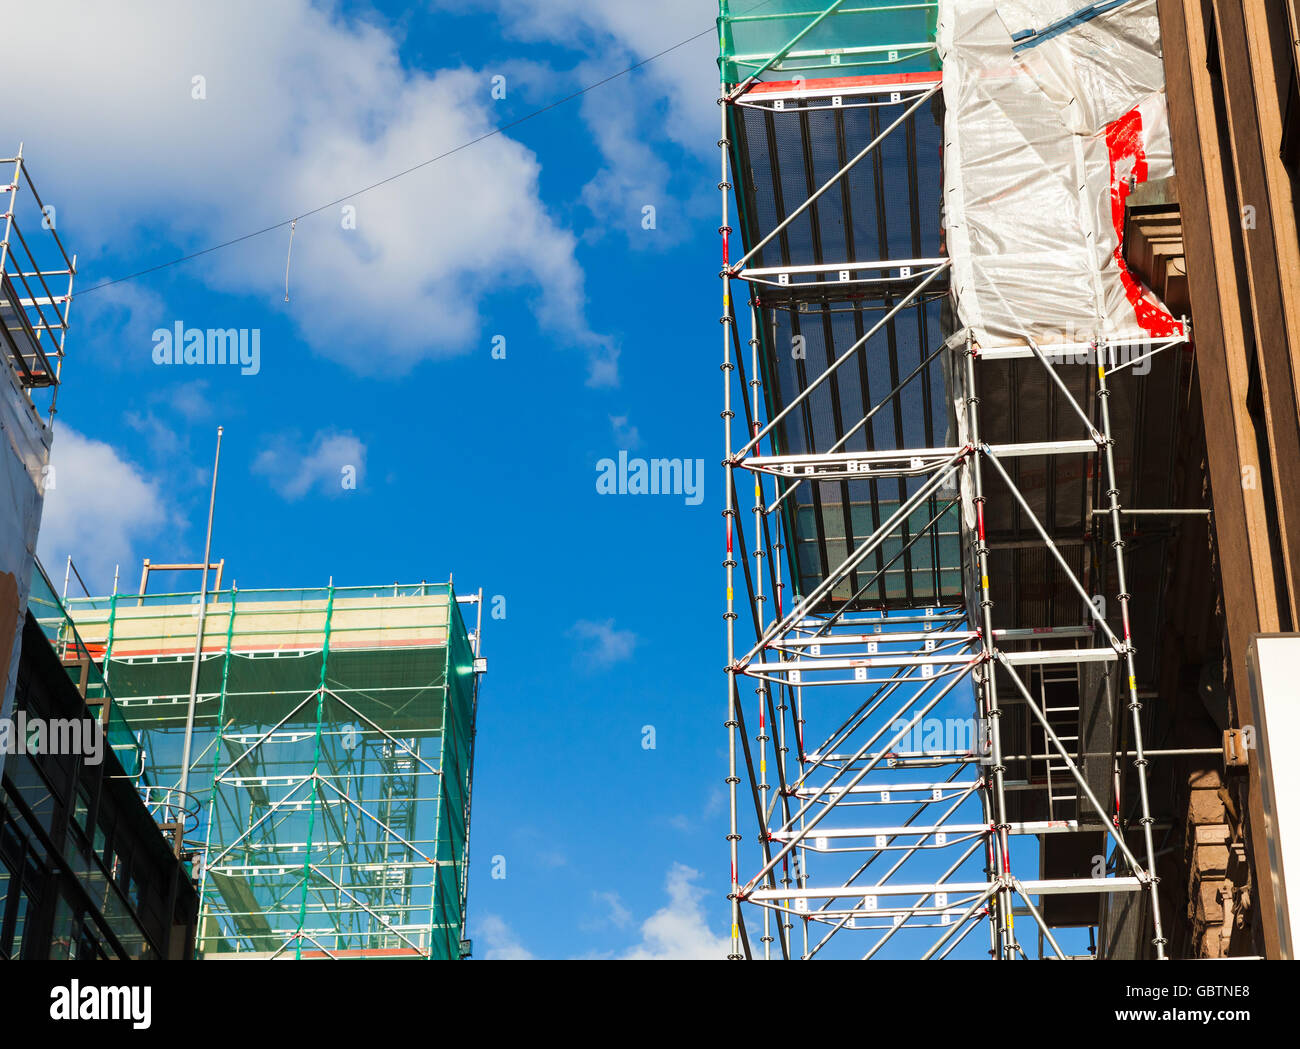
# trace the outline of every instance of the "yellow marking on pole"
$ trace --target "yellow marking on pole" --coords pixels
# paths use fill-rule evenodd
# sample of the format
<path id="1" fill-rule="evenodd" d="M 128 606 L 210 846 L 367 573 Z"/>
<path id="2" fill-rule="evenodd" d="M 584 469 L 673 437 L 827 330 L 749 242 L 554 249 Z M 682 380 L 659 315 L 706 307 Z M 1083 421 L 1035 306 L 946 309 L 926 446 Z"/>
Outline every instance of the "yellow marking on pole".
<path id="1" fill-rule="evenodd" d="M 1129 684 L 1130 690 L 1136 690 L 1136 684 L 1134 675 L 1129 675 Z"/>
<path id="2" fill-rule="evenodd" d="M 727 601 L 730 602 L 733 600 L 733 591 L 732 587 L 727 587 Z"/>
<path id="3" fill-rule="evenodd" d="M 986 592 L 989 588 L 989 578 L 986 574 L 982 576 L 982 587 Z"/>

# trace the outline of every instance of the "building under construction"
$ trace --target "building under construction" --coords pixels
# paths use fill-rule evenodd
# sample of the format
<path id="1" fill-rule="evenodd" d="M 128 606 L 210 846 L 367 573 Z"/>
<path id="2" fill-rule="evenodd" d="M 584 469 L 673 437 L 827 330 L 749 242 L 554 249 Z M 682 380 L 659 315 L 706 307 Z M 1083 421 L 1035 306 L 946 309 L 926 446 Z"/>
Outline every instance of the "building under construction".
<path id="1" fill-rule="evenodd" d="M 75 642 L 100 671 L 87 698 L 106 701 L 137 736 L 146 801 L 192 863 L 200 897 L 198 956 L 205 958 L 459 958 L 462 952 L 467 881 L 472 756 L 479 677 L 487 665 L 479 653 L 481 594 L 459 599 L 449 583 L 286 590 L 223 589 L 219 574 L 212 591 L 148 595 L 148 563 L 138 593 L 64 600 L 68 619 L 59 638 Z M 474 614 L 469 629 L 461 608 Z"/>
<path id="2" fill-rule="evenodd" d="M 1300 269 L 1292 179 L 1299 169 L 1295 4 L 1209 0 L 823 0 L 720 3 L 722 322 L 732 956 L 739 958 L 863 957 L 1124 958 L 1294 956 L 1285 871 L 1296 867 L 1298 789 L 1281 751 L 1296 714 L 1287 690 L 1300 657 L 1293 561 L 1300 472 Z"/>
<path id="3" fill-rule="evenodd" d="M 165 839 L 137 789 L 147 781 L 139 764 L 136 740 L 118 713 L 102 702 L 87 699 L 100 673 L 67 630 L 56 593 L 33 556 L 46 486 L 54 484 L 49 459 L 76 265 L 52 224 L 20 150 L 0 163 L 9 181 L 0 189 L 6 208 L 0 233 L 0 519 L 0 960 L 185 959 L 192 954 L 198 902 L 187 869 Z"/>
<path id="4" fill-rule="evenodd" d="M 480 650 L 482 593 L 458 597 L 451 583 L 247 591 L 223 582 L 224 564 L 145 565 L 137 593 L 68 597 L 72 560 L 59 597 L 34 556 L 44 497 L 76 265 L 46 215 L 20 151 L 0 164 L 12 171 L 0 247 L 0 354 L 0 470 L 6 491 L 0 505 L 0 724 L 6 731 L 0 751 L 0 958 L 457 959 L 468 953 L 465 925 L 473 752 L 479 681 L 487 666 Z M 178 569 L 202 570 L 197 592 L 149 593 L 150 572 L 178 579 Z M 79 745 L 63 753 L 27 740 L 38 721 L 75 736 Z"/>

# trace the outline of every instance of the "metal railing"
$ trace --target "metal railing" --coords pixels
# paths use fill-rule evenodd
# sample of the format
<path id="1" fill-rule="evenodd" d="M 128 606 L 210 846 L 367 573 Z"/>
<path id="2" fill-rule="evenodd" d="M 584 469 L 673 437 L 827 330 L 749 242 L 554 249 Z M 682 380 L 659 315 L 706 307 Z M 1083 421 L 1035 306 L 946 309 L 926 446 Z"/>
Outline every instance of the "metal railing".
<path id="1" fill-rule="evenodd" d="M 0 248 L 0 348 L 16 374 L 19 383 L 32 400 L 31 389 L 50 389 L 48 415 L 53 416 L 64 353 L 76 266 L 76 255 L 69 255 L 56 231 L 56 211 L 42 200 L 25 165 L 20 144 L 17 156 L 0 159 L 0 170 L 12 164 L 12 176 L 0 189 L 6 197 Z"/>

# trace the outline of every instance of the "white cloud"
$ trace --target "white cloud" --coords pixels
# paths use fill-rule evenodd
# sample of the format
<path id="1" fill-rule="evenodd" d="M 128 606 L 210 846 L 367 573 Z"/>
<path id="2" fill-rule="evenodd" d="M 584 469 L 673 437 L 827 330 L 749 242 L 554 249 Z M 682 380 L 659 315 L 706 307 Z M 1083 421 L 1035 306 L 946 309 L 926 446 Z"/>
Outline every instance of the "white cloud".
<path id="1" fill-rule="evenodd" d="M 507 35 L 526 42 L 543 41 L 599 58 L 582 60 L 569 75 L 575 87 L 594 83 L 657 54 L 653 61 L 582 96 L 581 115 L 604 158 L 604 165 L 583 189 L 582 200 L 596 221 L 589 237 L 624 231 L 632 248 L 661 249 L 681 241 L 701 215 L 693 204 L 675 201 L 669 189 L 675 166 L 664 147 L 672 144 L 699 158 L 716 158 L 716 141 L 719 136 L 718 84 L 712 14 L 696 0 L 660 0 L 652 5 L 639 0 L 435 0 L 446 10 L 493 10 Z M 648 204 L 656 208 L 656 229 L 652 232 L 642 229 L 642 208 Z M 699 34 L 698 38 L 665 54 L 660 53 Z"/>
<path id="2" fill-rule="evenodd" d="M 591 667 L 603 669 L 630 658 L 638 642 L 636 634 L 629 630 L 616 630 L 613 618 L 600 622 L 579 619 L 570 630 L 571 635 L 582 642 L 582 657 Z"/>
<path id="3" fill-rule="evenodd" d="M 674 863 L 666 876 L 667 903 L 639 924 L 639 941 L 615 953 L 589 952 L 586 957 L 615 957 L 631 960 L 663 960 L 724 959 L 731 949 L 728 937 L 714 935 L 709 928 L 702 904 L 705 891 L 696 884 L 700 873 L 684 864 Z M 488 913 L 474 921 L 475 955 L 489 960 L 530 959 L 536 957 L 522 943 L 510 925 L 497 914 Z M 584 931 L 593 932 L 609 925 L 623 930 L 633 923 L 633 914 L 615 891 L 593 891 L 592 899 L 603 906 L 605 913 L 600 920 L 583 923 Z"/>
<path id="4" fill-rule="evenodd" d="M 612 891 L 597 891 L 592 893 L 594 901 L 604 905 L 603 909 L 605 913 L 596 921 L 589 924 L 597 928 L 609 923 L 618 928 L 626 928 L 632 921 L 632 913 L 623 903 L 619 893 Z"/>
<path id="5" fill-rule="evenodd" d="M 202 492 L 204 509 L 211 481 L 211 458 L 216 436 L 216 426 L 200 430 L 188 425 L 176 426 L 173 411 L 190 421 L 202 415 L 203 410 L 193 398 L 202 398 L 202 390 L 193 390 L 199 383 L 178 384 L 175 403 L 157 393 L 150 396 L 148 403 L 156 407 L 126 410 L 122 416 L 124 426 L 142 436 L 134 447 L 150 462 L 150 472 L 167 492 L 192 494 Z M 203 446 L 202 452 L 196 455 L 194 451 L 194 440 L 198 436 Z"/>
<path id="6" fill-rule="evenodd" d="M 75 304 L 72 315 L 69 358 L 64 364 L 63 379 L 76 383 L 82 361 L 93 354 L 101 366 L 110 369 L 133 369 L 151 361 L 153 346 L 152 333 L 158 326 L 158 318 L 168 316 L 165 299 L 144 283 L 127 282 L 106 287 L 92 295 L 83 297 L 79 292 L 89 284 L 90 263 L 83 257 L 78 260 L 80 272 L 74 288 Z M 54 165 L 32 160 L 33 175 L 42 192 L 47 192 L 42 175 L 54 175 Z M 80 235 L 70 248 L 82 248 Z M 61 236 L 68 242 L 69 232 L 61 227 Z"/>
<path id="7" fill-rule="evenodd" d="M 482 951 L 476 950 L 476 954 L 486 960 L 531 960 L 535 956 L 524 947 L 508 924 L 496 914 L 486 914 L 475 923 L 476 938 L 484 945 Z"/>
<path id="8" fill-rule="evenodd" d="M 345 487 L 345 480 L 358 488 L 364 480 L 367 449 L 364 443 L 352 433 L 323 430 L 317 432 L 304 449 L 288 437 L 277 438 L 257 456 L 252 465 L 252 471 L 267 477 L 272 485 L 286 500 L 295 501 L 314 489 L 325 495 L 335 496 L 352 489 Z"/>
<path id="9" fill-rule="evenodd" d="M 209 385 L 206 379 L 178 383 L 168 391 L 167 400 L 171 407 L 187 421 L 192 423 L 205 420 L 214 416 L 213 408 L 208 398 Z"/>
<path id="10" fill-rule="evenodd" d="M 12 49 L 5 68 L 11 82 L 41 84 L 41 105 L 61 120 L 18 129 L 12 109 L 0 117 L 0 142 L 24 138 L 45 197 L 58 203 L 61 233 L 82 253 L 82 289 L 109 275 L 95 265 L 97 253 L 110 242 L 120 254 L 137 245 L 142 262 L 157 261 L 160 241 L 190 251 L 280 222 L 488 133 L 495 125 L 488 74 L 458 67 L 427 74 L 402 67 L 395 38 L 383 29 L 305 0 L 235 0 L 219 5 L 164 0 L 108 5 L 56 1 L 14 8 L 5 25 L 10 38 L 34 45 Z M 287 227 L 186 264 L 219 288 L 260 298 L 260 309 L 285 309 L 317 351 L 368 373 L 378 365 L 400 373 L 417 360 L 476 349 L 483 335 L 478 303 L 503 289 L 522 289 L 540 322 L 608 367 L 605 343 L 586 326 L 584 276 L 574 254 L 575 237 L 554 220 L 539 198 L 539 159 L 519 142 L 498 134 L 381 187 L 303 218 L 294 236 L 289 305 L 283 302 Z M 58 24 L 61 62 L 68 75 L 50 77 L 40 42 Z M 244 326 L 245 318 L 158 316 L 157 324 Z M 343 204 L 356 206 L 356 229 L 342 229 Z M 195 77 L 203 77 L 204 99 L 193 98 Z M 371 349 L 378 337 L 383 360 Z"/>
<path id="11" fill-rule="evenodd" d="M 158 483 L 106 443 L 86 437 L 62 424 L 56 427 L 51 454 L 52 472 L 49 476 L 38 543 L 40 558 L 53 579 L 70 554 L 91 592 L 108 593 L 115 564 L 128 565 L 136 559 L 138 542 L 158 534 L 171 518 Z"/>
<path id="12" fill-rule="evenodd" d="M 631 449 L 638 447 L 641 443 L 639 430 L 635 425 L 631 425 L 628 416 L 610 416 L 609 419 L 613 433 L 614 440 L 620 448 Z"/>
<path id="13" fill-rule="evenodd" d="M 650 5 L 641 0 L 435 0 L 442 7 L 453 10 L 476 8 L 496 11 L 505 30 L 520 41 L 547 41 L 601 57 L 600 64 L 590 66 L 591 82 L 658 53 L 700 33 L 700 38 L 656 59 L 631 75 L 647 81 L 639 89 L 646 103 L 667 105 L 667 113 L 659 112 L 660 129 L 668 138 L 690 148 L 714 151 L 720 123 L 716 98 L 720 92 L 716 61 L 715 4 L 701 4 L 699 0 L 660 0 Z M 748 10 L 749 4 L 733 3 L 734 11 Z"/>
<path id="14" fill-rule="evenodd" d="M 606 164 L 582 189 L 582 202 L 597 222 L 591 233 L 624 232 L 631 247 L 666 247 L 681 240 L 689 231 L 671 197 L 669 187 L 672 169 L 648 136 L 638 115 L 641 95 L 637 84 L 623 78 L 582 97 L 582 114 Z M 646 208 L 654 209 L 648 218 Z"/>
<path id="15" fill-rule="evenodd" d="M 730 951 L 730 940 L 724 936 L 716 936 L 710 931 L 701 903 L 705 891 L 694 884 L 699 875 L 697 871 L 680 863 L 674 863 L 667 876 L 666 885 L 669 902 L 641 924 L 641 941 L 623 953 L 622 957 L 632 960 L 661 960 L 724 959 Z"/>
<path id="16" fill-rule="evenodd" d="M 586 385 L 597 388 L 614 387 L 619 386 L 618 359 L 622 351 L 617 347 L 607 343 L 588 351 L 588 369 L 589 373 Z"/>
<path id="17" fill-rule="evenodd" d="M 569 861 L 568 855 L 561 849 L 555 848 L 543 848 L 536 851 L 533 858 L 538 865 L 545 869 L 558 869 L 568 865 Z"/>
<path id="18" fill-rule="evenodd" d="M 669 818 L 669 823 L 673 828 L 683 832 L 693 832 L 699 830 L 724 811 L 727 799 L 726 791 L 719 785 L 714 785 L 709 789 L 707 799 L 699 812 L 692 814 L 677 814 Z"/>

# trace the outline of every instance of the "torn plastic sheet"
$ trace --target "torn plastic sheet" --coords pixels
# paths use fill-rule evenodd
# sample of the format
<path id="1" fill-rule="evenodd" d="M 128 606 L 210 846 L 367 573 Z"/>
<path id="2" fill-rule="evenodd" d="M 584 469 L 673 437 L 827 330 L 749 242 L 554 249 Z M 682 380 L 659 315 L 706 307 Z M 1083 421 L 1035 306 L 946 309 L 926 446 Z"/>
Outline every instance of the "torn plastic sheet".
<path id="1" fill-rule="evenodd" d="M 1135 185 L 1173 174 L 1157 35 L 1142 43 L 1148 0 L 1135 0 L 1071 23 L 1077 0 L 940 0 L 938 42 L 944 65 L 945 141 L 944 223 L 958 317 L 980 346 L 1034 341 L 1045 344 L 1093 339 L 1138 340 L 1181 334 L 1182 326 L 1125 267 L 1122 246 L 1124 203 Z M 1013 35 L 1057 25 L 1064 19 L 1069 27 L 1043 37 L 1038 46 L 1016 51 Z M 1095 87 L 1116 67 L 1104 90 Z"/>
<path id="2" fill-rule="evenodd" d="M 1124 115 L 1137 101 L 1165 89 L 1156 0 L 1124 0 L 1085 4 L 1077 0 L 998 0 L 996 10 L 1012 38 L 1014 56 L 1056 106 L 1065 125 L 1074 133 L 1093 134 Z"/>

